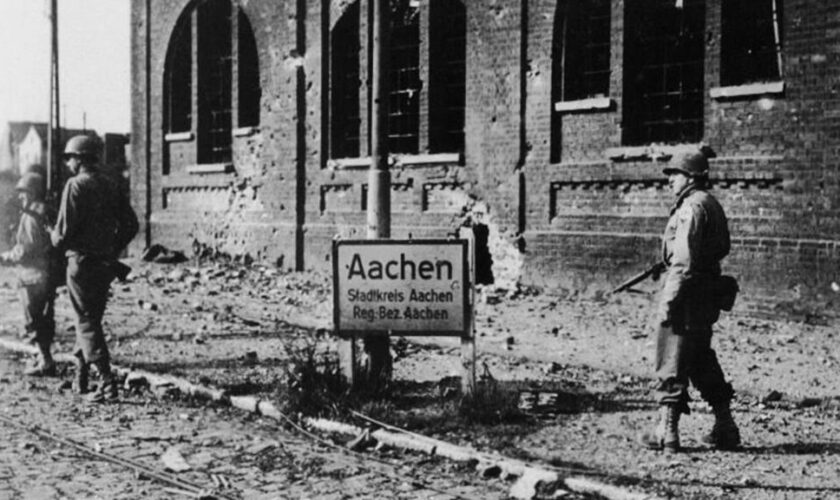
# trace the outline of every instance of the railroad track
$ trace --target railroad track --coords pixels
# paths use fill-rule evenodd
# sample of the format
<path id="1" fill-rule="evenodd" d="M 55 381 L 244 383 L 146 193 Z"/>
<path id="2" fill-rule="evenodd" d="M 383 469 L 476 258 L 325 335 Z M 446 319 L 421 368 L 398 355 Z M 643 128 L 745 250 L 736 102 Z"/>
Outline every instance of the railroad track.
<path id="1" fill-rule="evenodd" d="M 300 429 L 295 430 L 276 422 L 244 416 L 233 411 L 210 406 L 198 406 L 175 400 L 162 404 L 147 394 L 127 396 L 125 403 L 85 408 L 75 395 L 55 393 L 48 385 L 39 383 L 27 389 L 24 382 L 0 383 L 0 426 L 19 435 L 24 433 L 38 440 L 44 448 L 61 448 L 72 451 L 72 461 L 106 462 L 136 483 L 148 484 L 153 480 L 159 498 L 211 498 L 226 499 L 326 497 L 336 493 L 353 497 L 380 498 L 384 497 L 457 499 L 500 498 L 506 496 L 506 484 L 499 482 L 494 484 L 459 470 L 441 470 L 453 466 L 418 455 L 393 452 L 390 457 L 379 452 L 355 452 Z M 191 468 L 177 473 L 165 469 L 160 457 L 174 447 Z M 48 477 L 59 488 L 65 479 Z M 0 452 L 0 465 L 5 457 Z"/>

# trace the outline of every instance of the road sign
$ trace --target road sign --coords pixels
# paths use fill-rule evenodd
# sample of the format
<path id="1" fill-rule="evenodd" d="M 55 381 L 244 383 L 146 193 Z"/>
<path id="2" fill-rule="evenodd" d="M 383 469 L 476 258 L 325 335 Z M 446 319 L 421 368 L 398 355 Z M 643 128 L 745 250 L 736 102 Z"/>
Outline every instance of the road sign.
<path id="1" fill-rule="evenodd" d="M 464 240 L 336 240 L 333 245 L 334 327 L 338 336 L 396 335 L 471 336 L 470 281 L 468 254 L 468 242 Z"/>

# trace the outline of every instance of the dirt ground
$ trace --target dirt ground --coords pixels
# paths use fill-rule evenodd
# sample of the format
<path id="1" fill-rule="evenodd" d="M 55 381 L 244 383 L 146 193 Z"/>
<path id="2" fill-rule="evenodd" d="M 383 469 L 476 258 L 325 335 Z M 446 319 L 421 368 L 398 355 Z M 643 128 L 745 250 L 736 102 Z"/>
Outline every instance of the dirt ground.
<path id="1" fill-rule="evenodd" d="M 840 383 L 834 327 L 758 319 L 733 314 L 725 315 L 715 328 L 714 348 L 737 393 L 734 409 L 746 447 L 738 452 L 714 452 L 699 440 L 712 424 L 708 407 L 693 393 L 692 414 L 682 419 L 681 430 L 686 453 L 671 456 L 639 448 L 635 435 L 653 424 L 655 407 L 650 400 L 654 332 L 648 323 L 656 284 L 647 284 L 647 293 L 616 296 L 487 289 L 481 290 L 476 312 L 479 373 L 514 395 L 523 390 L 557 398 L 524 419 L 489 425 L 468 424 L 428 412 L 453 399 L 460 368 L 458 339 L 416 338 L 394 342 L 396 395 L 378 415 L 447 440 L 549 464 L 565 472 L 588 475 L 633 488 L 677 498 L 840 498 L 840 423 L 838 419 Z M 132 262 L 135 270 L 128 282 L 116 284 L 106 320 L 114 357 L 119 364 L 181 375 L 198 382 L 224 387 L 233 393 L 271 394 L 284 374 L 289 336 L 315 341 L 324 349 L 333 350 L 331 277 L 323 272 L 287 273 L 266 267 L 192 263 L 167 265 Z M 8 335 L 21 316 L 11 273 L 2 269 L 0 277 L 0 323 Z M 62 295 L 58 300 L 59 348 L 69 350 L 73 337 L 68 300 Z M 437 390 L 436 400 L 429 404 L 429 390 Z M 411 399 L 414 389 L 426 397 Z"/>

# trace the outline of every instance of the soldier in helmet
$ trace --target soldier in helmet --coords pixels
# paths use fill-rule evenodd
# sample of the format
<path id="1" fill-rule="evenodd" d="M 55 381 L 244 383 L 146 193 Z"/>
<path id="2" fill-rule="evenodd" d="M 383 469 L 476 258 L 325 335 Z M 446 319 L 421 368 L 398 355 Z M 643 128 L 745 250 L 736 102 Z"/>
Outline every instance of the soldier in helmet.
<path id="1" fill-rule="evenodd" d="M 34 365 L 26 369 L 24 373 L 31 376 L 56 376 L 56 366 L 50 351 L 55 333 L 54 311 L 55 291 L 55 281 L 50 276 L 50 253 L 52 248 L 47 227 L 47 209 L 45 203 L 46 182 L 43 176 L 30 170 L 21 177 L 16 187 L 22 211 L 15 239 L 15 245 L 11 250 L 0 254 L 0 261 L 5 264 L 15 264 L 19 266 L 19 281 L 21 302 L 23 306 L 27 339 L 38 347 L 38 358 Z"/>
<path id="2" fill-rule="evenodd" d="M 690 381 L 714 410 L 715 422 L 712 431 L 703 440 L 719 449 L 731 449 L 740 446 L 740 434 L 730 412 L 730 402 L 733 396 L 732 386 L 726 381 L 715 352 L 711 347 L 712 329 L 720 314 L 719 302 L 714 291 L 721 274 L 720 262 L 730 251 L 730 238 L 725 213 L 718 201 L 708 191 L 708 162 L 704 154 L 698 151 L 677 155 L 664 172 L 668 176 L 670 188 L 676 197 L 663 237 L 662 256 L 666 269 L 657 315 L 658 334 L 656 355 L 657 397 L 660 408 L 660 421 L 655 431 L 641 436 L 642 443 L 651 448 L 675 452 L 680 449 L 678 425 L 681 414 L 688 413 L 688 385 Z"/>
<path id="3" fill-rule="evenodd" d="M 53 244 L 64 250 L 67 258 L 67 288 L 76 317 L 76 385 L 78 392 L 87 392 L 88 369 L 91 364 L 95 365 L 102 379 L 97 391 L 87 396 L 92 403 L 118 399 L 118 387 L 110 367 L 110 357 L 102 325 L 110 284 L 115 277 L 112 264 L 138 231 L 138 221 L 129 201 L 112 179 L 101 171 L 99 166 L 100 146 L 98 138 L 82 135 L 72 138 L 67 142 L 63 156 L 73 176 L 66 183 L 63 191 L 56 225 L 51 235 Z"/>

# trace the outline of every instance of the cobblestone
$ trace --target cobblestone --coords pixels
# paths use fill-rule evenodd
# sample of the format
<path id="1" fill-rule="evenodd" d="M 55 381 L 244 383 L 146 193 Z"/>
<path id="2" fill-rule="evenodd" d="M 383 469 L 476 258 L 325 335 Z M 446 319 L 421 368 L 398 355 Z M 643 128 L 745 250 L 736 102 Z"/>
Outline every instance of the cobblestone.
<path id="1" fill-rule="evenodd" d="M 78 396 L 58 391 L 54 380 L 32 382 L 20 378 L 21 364 L 7 352 L 0 350 L 0 415 L 44 429 L 92 447 L 99 451 L 135 461 L 158 470 L 164 469 L 159 457 L 171 446 L 176 446 L 192 468 L 177 477 L 210 489 L 214 486 L 211 474 L 223 475 L 233 487 L 225 492 L 240 498 L 453 498 L 450 492 L 457 491 L 465 497 L 493 499 L 506 497 L 507 484 L 501 482 L 486 482 L 476 477 L 464 487 L 464 473 L 423 463 L 423 457 L 404 454 L 400 458 L 348 456 L 344 451 L 324 447 L 266 421 L 223 408 L 190 406 L 185 402 L 157 400 L 147 395 L 131 395 L 114 405 L 85 407 Z M 0 421 L 0 439 L 5 445 L 0 451 L 0 499 L 138 499 L 151 500 L 174 498 L 165 485 L 146 479 L 127 468 L 96 459 L 82 452 L 36 436 Z M 428 490 L 414 484 L 418 477 L 424 477 Z M 397 471 L 407 464 L 412 472 L 407 476 Z"/>

